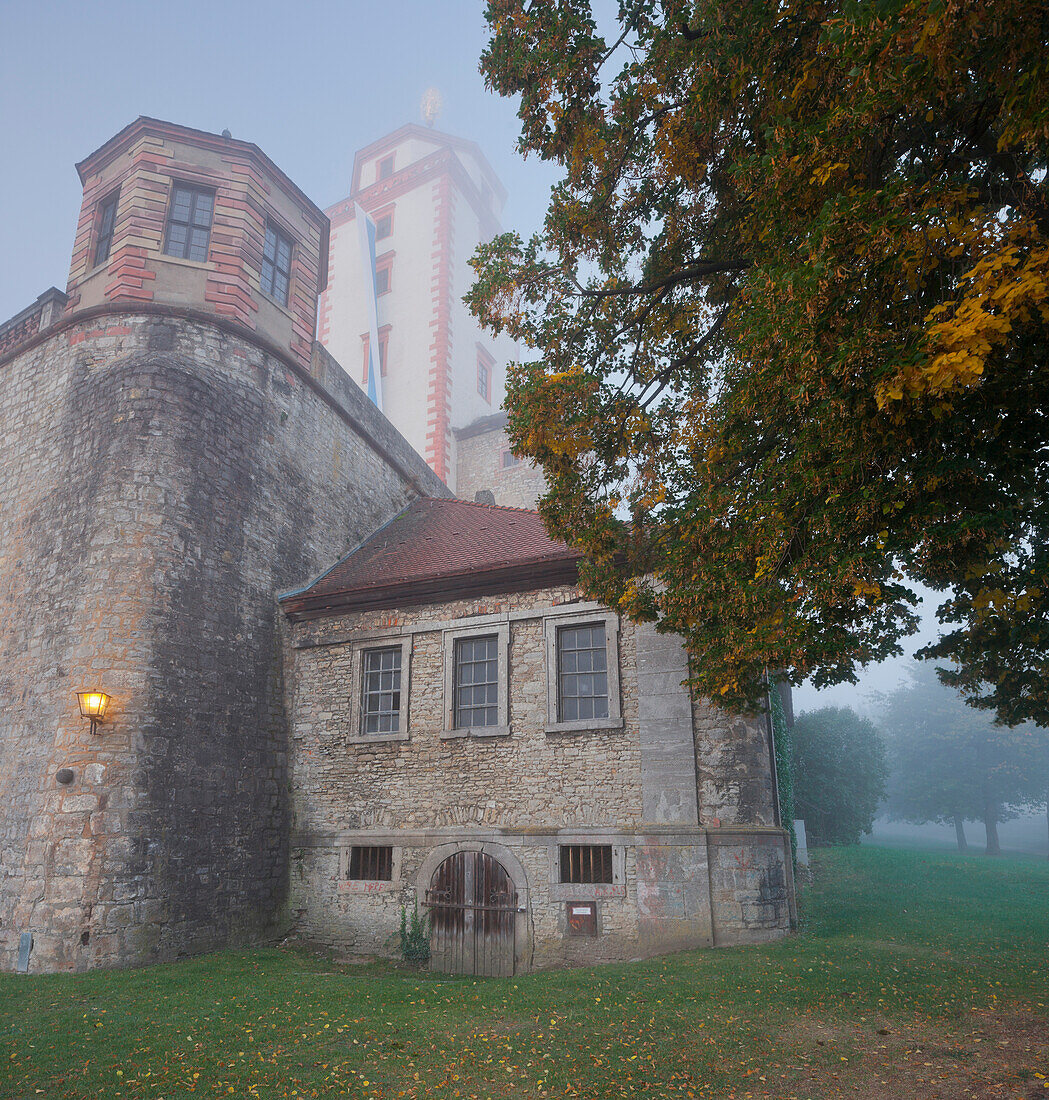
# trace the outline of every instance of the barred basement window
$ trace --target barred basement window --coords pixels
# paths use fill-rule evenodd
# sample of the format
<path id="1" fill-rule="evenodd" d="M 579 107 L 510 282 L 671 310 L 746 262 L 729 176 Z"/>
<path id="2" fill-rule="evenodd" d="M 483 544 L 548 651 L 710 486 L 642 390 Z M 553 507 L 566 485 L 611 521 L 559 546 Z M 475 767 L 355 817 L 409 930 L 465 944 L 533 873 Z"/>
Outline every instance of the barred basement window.
<path id="1" fill-rule="evenodd" d="M 361 730 L 364 735 L 398 732 L 400 725 L 401 693 L 401 647 L 365 650 L 362 656 Z"/>
<path id="2" fill-rule="evenodd" d="M 613 882 L 612 845 L 560 845 L 560 879 L 561 883 L 585 884 Z"/>
<path id="3" fill-rule="evenodd" d="M 260 284 L 263 291 L 283 305 L 288 304 L 290 277 L 290 269 L 293 246 L 291 240 L 272 226 L 267 224 L 266 229 Z"/>
<path id="4" fill-rule="evenodd" d="M 393 850 L 391 846 L 352 846 L 347 879 L 353 880 L 392 881 L 392 862 Z"/>
<path id="5" fill-rule="evenodd" d="M 207 261 L 214 202 L 214 195 L 211 191 L 175 184 L 168 216 L 164 253 L 175 257 L 202 262 Z"/>
<path id="6" fill-rule="evenodd" d="M 109 259 L 112 242 L 115 222 L 115 217 L 119 196 L 119 190 L 108 196 L 101 204 L 99 210 L 99 216 L 98 235 L 94 260 L 95 267 Z"/>

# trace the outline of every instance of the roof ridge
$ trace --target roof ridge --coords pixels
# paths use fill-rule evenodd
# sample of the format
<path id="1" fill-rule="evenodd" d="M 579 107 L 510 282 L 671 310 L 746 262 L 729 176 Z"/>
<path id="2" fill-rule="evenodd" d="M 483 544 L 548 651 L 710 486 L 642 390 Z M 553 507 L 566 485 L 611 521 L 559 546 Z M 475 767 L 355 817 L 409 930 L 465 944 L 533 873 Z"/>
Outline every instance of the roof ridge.
<path id="1" fill-rule="evenodd" d="M 505 505 L 491 504 L 483 502 L 469 501 L 459 498 L 420 498 L 415 503 L 425 502 L 429 503 L 452 504 L 463 505 L 467 507 L 494 510 L 498 510 L 539 517 L 538 510 Z"/>

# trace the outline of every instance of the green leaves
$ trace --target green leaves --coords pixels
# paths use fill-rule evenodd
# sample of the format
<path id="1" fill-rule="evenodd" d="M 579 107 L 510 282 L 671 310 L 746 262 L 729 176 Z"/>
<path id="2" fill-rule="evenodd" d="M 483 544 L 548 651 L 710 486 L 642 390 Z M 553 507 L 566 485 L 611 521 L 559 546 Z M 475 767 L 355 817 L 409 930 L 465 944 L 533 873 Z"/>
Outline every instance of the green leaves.
<path id="1" fill-rule="evenodd" d="M 563 166 L 541 237 L 526 244 L 509 235 L 479 250 L 470 307 L 485 323 L 512 333 L 539 357 L 511 375 L 508 404 L 513 444 L 543 465 L 551 489 L 541 509 L 553 533 L 586 550 L 590 593 L 686 637 L 698 690 L 732 707 L 757 706 L 766 667 L 821 684 L 853 680 L 860 665 L 895 654 L 915 623 L 913 581 L 958 589 L 943 613 L 961 625 L 942 648 L 963 662 L 963 685 L 1011 720 L 1049 716 L 1043 603 L 1027 590 L 1049 591 L 1049 561 L 1034 561 L 1037 577 L 1016 582 L 1006 612 L 988 616 L 964 581 L 976 567 L 1028 568 L 1021 547 L 1041 544 L 1049 459 L 1049 422 L 1044 415 L 1049 314 L 1049 198 L 1046 181 L 1049 115 L 1028 74 L 1049 74 L 1046 16 L 1024 0 L 1007 0 L 981 12 L 956 0 L 886 0 L 842 5 L 809 1 L 784 9 L 752 0 L 622 4 L 617 28 L 602 39 L 585 2 L 538 4 L 500 0 L 488 6 L 493 38 L 481 64 L 493 88 L 521 98 L 522 146 Z M 646 573 L 656 581 L 643 600 L 635 579 Z"/>

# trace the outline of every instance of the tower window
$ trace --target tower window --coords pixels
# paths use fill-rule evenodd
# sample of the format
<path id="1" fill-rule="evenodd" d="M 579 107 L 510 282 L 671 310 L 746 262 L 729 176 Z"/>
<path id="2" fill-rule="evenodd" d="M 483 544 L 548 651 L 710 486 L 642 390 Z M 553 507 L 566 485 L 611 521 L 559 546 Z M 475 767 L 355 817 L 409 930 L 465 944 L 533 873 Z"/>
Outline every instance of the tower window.
<path id="1" fill-rule="evenodd" d="M 115 217 L 119 196 L 119 191 L 115 191 L 100 204 L 98 226 L 98 234 L 94 259 L 95 267 L 109 259 L 115 224 Z"/>
<path id="2" fill-rule="evenodd" d="M 378 161 L 377 179 L 383 180 L 392 176 L 394 168 L 394 155 L 392 154 Z"/>
<path id="3" fill-rule="evenodd" d="M 478 346 L 477 351 L 477 392 L 486 402 L 491 403 L 491 389 L 494 360 L 484 349 Z"/>
<path id="4" fill-rule="evenodd" d="M 375 273 L 375 292 L 377 297 L 387 293 L 391 290 L 392 258 L 384 262 L 381 260 L 377 262 Z"/>
<path id="5" fill-rule="evenodd" d="M 175 184 L 168 216 L 164 253 L 169 255 L 200 262 L 207 261 L 214 204 L 214 192 Z"/>
<path id="6" fill-rule="evenodd" d="M 376 239 L 380 240 L 390 236 L 392 232 L 392 214 L 388 213 L 380 217 L 376 222 Z"/>
<path id="7" fill-rule="evenodd" d="M 381 375 L 385 376 L 387 372 L 387 361 L 389 334 L 392 326 L 387 325 L 381 327 L 378 332 L 379 344 L 379 362 Z M 364 382 L 368 382 L 369 372 L 369 361 L 370 335 L 366 333 L 361 335 L 363 354 L 363 369 L 362 378 Z"/>
<path id="8" fill-rule="evenodd" d="M 260 283 L 263 291 L 284 305 L 288 304 L 291 259 L 293 246 L 291 240 L 272 226 L 267 224 L 266 231 Z"/>

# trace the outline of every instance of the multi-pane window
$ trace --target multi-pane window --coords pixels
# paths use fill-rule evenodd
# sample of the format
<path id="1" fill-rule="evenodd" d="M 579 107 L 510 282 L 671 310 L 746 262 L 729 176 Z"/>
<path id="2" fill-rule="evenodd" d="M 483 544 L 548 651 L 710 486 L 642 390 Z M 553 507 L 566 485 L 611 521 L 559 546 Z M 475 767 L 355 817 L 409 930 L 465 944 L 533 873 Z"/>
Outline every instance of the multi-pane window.
<path id="1" fill-rule="evenodd" d="M 376 222 L 376 239 L 380 240 L 390 236 L 392 231 L 392 214 L 387 214 L 380 217 Z"/>
<path id="2" fill-rule="evenodd" d="M 96 266 L 108 260 L 112 243 L 119 192 L 115 192 L 103 201 L 99 210 L 98 233 L 94 261 Z"/>
<path id="3" fill-rule="evenodd" d="M 391 154 L 378 162 L 377 178 L 380 180 L 386 179 L 392 176 L 394 167 L 394 155 Z"/>
<path id="4" fill-rule="evenodd" d="M 267 224 L 261 272 L 261 289 L 283 305 L 287 305 L 291 271 L 292 241 L 272 226 Z"/>
<path id="5" fill-rule="evenodd" d="M 391 881 L 392 877 L 393 850 L 391 846 L 353 846 L 351 850 L 347 876 L 349 880 Z"/>
<path id="6" fill-rule="evenodd" d="M 361 730 L 364 735 L 400 732 L 401 690 L 401 663 L 402 649 L 398 647 L 365 650 L 362 655 Z"/>
<path id="7" fill-rule="evenodd" d="M 385 326 L 379 332 L 379 363 L 381 376 L 385 376 L 387 372 L 387 357 L 389 337 L 389 327 Z M 362 336 L 363 356 L 363 381 L 367 382 L 369 377 L 370 347 L 370 337 L 367 333 Z"/>
<path id="8" fill-rule="evenodd" d="M 588 884 L 613 882 L 613 862 L 611 845 L 570 844 L 560 846 L 560 879 L 562 883 Z"/>
<path id="9" fill-rule="evenodd" d="M 214 204 L 214 195 L 211 191 L 175 184 L 168 216 L 164 253 L 176 257 L 202 262 L 207 260 Z"/>
<path id="10" fill-rule="evenodd" d="M 379 296 L 389 292 L 391 285 L 391 263 L 387 263 L 381 266 L 377 266 L 375 274 L 375 287 L 376 295 Z"/>
<path id="11" fill-rule="evenodd" d="M 498 725 L 498 637 L 493 636 L 460 638 L 455 643 L 455 669 L 454 688 L 455 692 L 454 721 L 455 728 L 460 729 Z"/>
<path id="12" fill-rule="evenodd" d="M 477 351 L 477 391 L 487 402 L 491 403 L 491 391 L 494 361 L 485 350 L 478 346 Z"/>
<path id="13" fill-rule="evenodd" d="M 605 625 L 602 621 L 585 624 L 559 627 L 557 633 L 558 686 L 558 720 L 564 722 L 609 717 L 609 708 Z"/>

